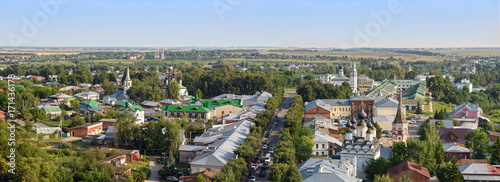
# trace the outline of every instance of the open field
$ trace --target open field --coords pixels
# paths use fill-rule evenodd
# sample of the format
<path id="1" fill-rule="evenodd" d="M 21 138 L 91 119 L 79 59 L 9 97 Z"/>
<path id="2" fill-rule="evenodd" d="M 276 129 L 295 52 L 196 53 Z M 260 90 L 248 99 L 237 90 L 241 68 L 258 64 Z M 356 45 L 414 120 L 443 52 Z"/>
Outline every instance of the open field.
<path id="1" fill-rule="evenodd" d="M 426 56 L 410 54 L 405 54 L 390 52 L 381 52 L 369 50 L 356 50 L 334 51 L 320 50 L 317 52 L 293 51 L 272 51 L 262 52 L 262 54 L 267 54 L 274 53 L 288 55 L 294 55 L 313 56 L 317 55 L 336 56 L 343 56 L 347 55 L 348 57 L 355 58 L 363 58 L 386 59 L 392 56 L 397 59 L 401 58 L 406 61 L 412 61 L 410 62 L 419 61 L 428 61 L 432 62 L 437 61 L 443 61 L 446 57 L 436 56 Z"/>
<path id="2" fill-rule="evenodd" d="M 455 48 L 457 49 L 453 49 L 435 50 L 428 50 L 431 52 L 444 54 L 448 55 L 465 56 L 500 56 L 500 48 L 495 48 L 475 49 L 467 49 Z"/>

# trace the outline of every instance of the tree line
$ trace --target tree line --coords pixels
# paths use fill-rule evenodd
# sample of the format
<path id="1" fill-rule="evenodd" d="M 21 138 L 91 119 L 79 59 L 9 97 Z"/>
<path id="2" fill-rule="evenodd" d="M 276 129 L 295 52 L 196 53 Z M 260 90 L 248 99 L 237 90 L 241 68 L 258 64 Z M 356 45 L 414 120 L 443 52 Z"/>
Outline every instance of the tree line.
<path id="1" fill-rule="evenodd" d="M 304 103 L 301 96 L 295 96 L 285 117 L 284 124 L 284 129 L 282 129 L 279 141 L 273 154 L 274 165 L 271 170 L 270 175 L 270 180 L 274 182 L 286 181 L 289 182 L 299 182 L 303 180 L 300 172 L 297 167 L 297 164 L 309 159 L 312 154 L 312 148 L 314 144 L 312 140 L 314 136 L 314 131 L 307 127 L 302 127 L 302 120 L 304 109 Z"/>
<path id="2" fill-rule="evenodd" d="M 233 152 L 238 155 L 238 159 L 232 159 L 223 166 L 220 172 L 218 172 L 213 181 L 224 182 L 241 181 L 246 173 L 250 163 L 255 158 L 255 154 L 259 146 L 261 140 L 261 136 L 264 128 L 269 125 L 271 120 L 275 116 L 276 110 L 280 104 L 283 94 L 283 88 L 277 88 L 273 93 L 273 97 L 269 98 L 265 106 L 266 110 L 263 112 L 257 114 L 257 118 L 255 120 L 256 125 L 251 127 L 250 134 L 238 148 Z"/>

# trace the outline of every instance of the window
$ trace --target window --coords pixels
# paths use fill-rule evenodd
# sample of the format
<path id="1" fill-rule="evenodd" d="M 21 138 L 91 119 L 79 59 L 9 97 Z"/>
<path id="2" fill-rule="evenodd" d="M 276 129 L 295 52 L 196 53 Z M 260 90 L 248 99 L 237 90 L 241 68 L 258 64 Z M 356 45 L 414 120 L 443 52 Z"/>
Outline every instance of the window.
<path id="1" fill-rule="evenodd" d="M 322 144 L 322 148 L 324 149 L 325 148 L 325 144 Z"/>
<path id="2" fill-rule="evenodd" d="M 318 144 L 316 144 L 316 149 L 318 149 Z"/>
<path id="3" fill-rule="evenodd" d="M 324 152 L 322 152 L 322 156 L 324 156 Z"/>
<path id="4" fill-rule="evenodd" d="M 316 152 L 316 156 L 319 156 L 319 152 Z"/>
<path id="5" fill-rule="evenodd" d="M 334 111 L 336 111 L 336 108 L 334 108 Z"/>

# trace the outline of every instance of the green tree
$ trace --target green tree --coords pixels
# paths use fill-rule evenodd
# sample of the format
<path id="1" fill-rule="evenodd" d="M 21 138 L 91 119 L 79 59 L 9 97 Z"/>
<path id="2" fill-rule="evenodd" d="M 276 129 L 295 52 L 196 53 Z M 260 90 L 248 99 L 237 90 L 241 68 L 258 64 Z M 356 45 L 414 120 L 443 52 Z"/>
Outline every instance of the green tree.
<path id="1" fill-rule="evenodd" d="M 407 153 L 407 149 L 405 145 L 405 143 L 400 141 L 401 142 L 398 142 L 393 145 L 393 149 L 391 150 L 390 155 L 389 162 L 390 160 L 390 166 L 393 166 L 398 164 L 404 161 L 409 159 Z"/>
<path id="2" fill-rule="evenodd" d="M 70 101 L 70 106 L 72 110 L 76 112 L 77 111 L 80 109 L 80 105 L 78 100 L 76 99 L 74 99 Z"/>
<path id="3" fill-rule="evenodd" d="M 146 174 L 145 174 L 141 171 L 136 171 L 132 173 L 133 178 L 135 182 L 142 182 L 146 180 Z"/>
<path id="4" fill-rule="evenodd" d="M 390 166 L 388 161 L 383 157 L 380 157 L 376 159 L 369 159 L 366 163 L 365 169 L 364 170 L 368 179 L 373 180 L 375 179 L 378 174 L 379 176 L 384 174 L 387 173 L 387 170 Z"/>
<path id="5" fill-rule="evenodd" d="M 270 173 L 269 176 L 270 181 L 277 182 L 285 181 L 283 180 L 285 179 L 287 174 L 286 174 L 289 168 L 289 165 L 281 163 L 276 163 L 272 168 Z"/>
<path id="6" fill-rule="evenodd" d="M 201 90 L 199 88 L 196 90 L 196 94 L 197 98 L 202 99 L 203 98 L 203 94 Z"/>
<path id="7" fill-rule="evenodd" d="M 295 162 L 297 163 L 301 163 L 310 158 L 312 154 L 312 148 L 314 144 L 314 143 L 311 139 L 306 136 L 300 136 L 302 137 L 297 137 L 294 139 L 295 155 L 297 161 Z"/>
<path id="8" fill-rule="evenodd" d="M 466 143 L 465 144 L 467 148 L 472 149 L 472 158 L 477 159 L 484 159 L 488 150 L 489 146 L 488 144 L 489 142 L 488 136 L 485 132 L 481 132 L 479 128 L 478 128 L 466 134 L 465 139 L 466 139 Z"/>
<path id="9" fill-rule="evenodd" d="M 197 177 L 196 181 L 199 182 L 209 182 L 206 178 L 205 179 L 201 173 L 197 176 Z"/>
<path id="10" fill-rule="evenodd" d="M 388 175 L 387 174 L 383 174 L 381 175 L 375 175 L 375 177 L 373 181 L 374 182 L 393 182 L 392 178 Z"/>
<path id="11" fill-rule="evenodd" d="M 284 179 L 284 181 L 289 182 L 302 182 L 303 179 L 302 178 L 301 174 L 296 165 L 291 165 L 288 170 Z"/>
<path id="12" fill-rule="evenodd" d="M 21 111 L 21 115 L 25 120 L 26 121 L 31 121 L 33 119 L 33 115 L 31 113 L 28 109 L 24 109 Z"/>
<path id="13" fill-rule="evenodd" d="M 439 181 L 456 182 L 463 182 L 464 179 L 457 165 L 456 164 L 456 158 L 454 158 L 452 162 L 444 163 L 441 164 L 438 169 L 436 173 L 436 175 Z"/>
<path id="14" fill-rule="evenodd" d="M 414 182 L 414 180 L 406 176 L 402 176 L 404 177 L 400 177 L 398 180 L 398 182 Z"/>
<path id="15" fill-rule="evenodd" d="M 379 139 L 382 137 L 382 129 L 378 123 L 376 122 L 374 122 L 374 125 L 376 129 L 376 138 Z"/>
<path id="16" fill-rule="evenodd" d="M 420 102 L 417 102 L 416 114 L 422 114 L 422 108 Z"/>
<path id="17" fill-rule="evenodd" d="M 492 154 L 490 160 L 490 164 L 495 165 L 500 165 L 500 139 L 497 139 L 495 143 L 492 148 Z"/>
<path id="18" fill-rule="evenodd" d="M 178 82 L 174 80 L 173 80 L 169 82 L 166 89 L 167 91 L 167 97 L 173 99 L 177 99 L 175 100 L 179 99 L 180 96 L 179 93 L 180 88 Z"/>
<path id="19" fill-rule="evenodd" d="M 133 140 L 133 135 L 136 127 L 137 127 L 135 123 L 136 119 L 132 114 L 128 112 L 124 112 L 124 113 L 117 121 L 116 125 L 118 142 L 119 146 L 120 146 L 124 147 L 129 145 L 129 142 Z"/>

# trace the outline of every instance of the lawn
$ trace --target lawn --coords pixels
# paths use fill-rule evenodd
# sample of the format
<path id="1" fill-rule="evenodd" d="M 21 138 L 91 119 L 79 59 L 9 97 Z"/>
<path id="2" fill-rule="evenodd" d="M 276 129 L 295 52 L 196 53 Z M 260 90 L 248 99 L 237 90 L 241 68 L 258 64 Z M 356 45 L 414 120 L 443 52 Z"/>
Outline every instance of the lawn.
<path id="1" fill-rule="evenodd" d="M 59 126 L 59 122 L 61 121 L 57 120 L 54 120 L 46 118 L 47 119 L 45 119 L 41 121 L 40 122 L 48 126 L 53 127 L 57 127 Z M 64 120 L 62 123 L 62 127 L 68 127 L 71 123 L 71 121 L 69 120 Z"/>
<path id="2" fill-rule="evenodd" d="M 285 88 L 285 92 L 296 92 L 296 88 L 294 87 L 292 88 Z"/>
<path id="3" fill-rule="evenodd" d="M 441 102 L 433 102 L 433 106 L 434 112 L 436 111 L 440 111 L 441 109 L 445 109 L 445 113 L 450 113 L 455 107 L 455 105 L 453 104 L 448 104 Z"/>
<path id="4" fill-rule="evenodd" d="M 133 162 L 125 162 L 128 164 L 124 167 L 129 167 L 133 169 L 131 170 L 138 170 L 143 167 L 149 168 L 149 160 L 145 159 L 144 160 L 146 161 L 138 160 L 137 160 Z"/>
<path id="5" fill-rule="evenodd" d="M 137 160 L 133 162 L 128 162 L 126 163 L 128 164 L 123 166 L 132 168 L 132 172 L 139 172 L 141 171 L 146 173 L 146 179 L 150 179 L 149 178 L 151 175 L 151 171 L 149 165 L 149 160 L 146 158 L 138 160 Z"/>
<path id="6" fill-rule="evenodd" d="M 65 138 L 61 137 L 57 137 L 59 138 L 53 138 L 45 140 L 42 141 L 49 143 L 48 144 L 49 146 L 59 144 L 63 142 L 61 141 Z"/>

